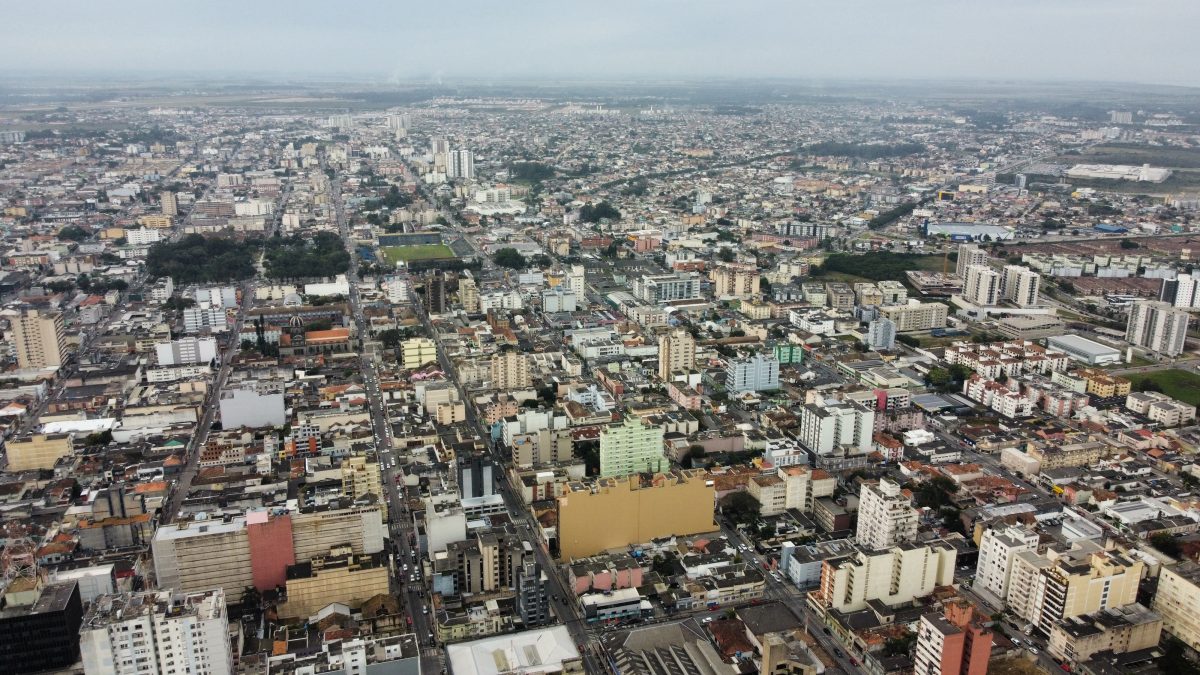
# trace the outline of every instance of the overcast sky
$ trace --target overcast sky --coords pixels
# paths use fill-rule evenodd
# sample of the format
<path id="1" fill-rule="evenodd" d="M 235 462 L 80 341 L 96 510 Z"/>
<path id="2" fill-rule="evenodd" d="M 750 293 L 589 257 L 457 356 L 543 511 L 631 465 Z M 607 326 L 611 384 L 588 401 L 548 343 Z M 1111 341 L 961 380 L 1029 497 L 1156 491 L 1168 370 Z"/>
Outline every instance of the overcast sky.
<path id="1" fill-rule="evenodd" d="M 167 72 L 320 75 L 349 73 L 397 79 L 539 77 L 789 77 L 807 79 L 1002 78 L 1016 80 L 1093 80 L 1200 85 L 1200 0 L 685 0 L 360 0 L 5 0 L 2 14 L 7 29 L 0 43 L 0 61 L 9 72 L 52 71 L 64 73 L 111 71 L 151 74 Z"/>

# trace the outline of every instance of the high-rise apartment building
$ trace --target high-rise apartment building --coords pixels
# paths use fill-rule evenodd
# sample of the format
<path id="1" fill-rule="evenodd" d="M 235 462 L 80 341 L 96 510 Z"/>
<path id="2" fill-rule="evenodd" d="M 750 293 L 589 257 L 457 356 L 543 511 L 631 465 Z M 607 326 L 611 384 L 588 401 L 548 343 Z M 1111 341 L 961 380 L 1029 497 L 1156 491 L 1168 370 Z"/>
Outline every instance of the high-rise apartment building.
<path id="1" fill-rule="evenodd" d="M 881 318 L 871 321 L 868 325 L 868 330 L 866 336 L 866 344 L 870 349 L 877 350 L 891 350 L 895 348 L 896 328 L 895 322 L 886 318 Z"/>
<path id="2" fill-rule="evenodd" d="M 696 342 L 694 338 L 686 329 L 677 328 L 660 335 L 658 343 L 659 348 L 658 357 L 658 375 L 660 380 L 667 381 L 671 379 L 671 374 L 676 371 L 691 371 L 695 369 Z"/>
<path id="3" fill-rule="evenodd" d="M 963 298 L 973 304 L 983 306 L 993 306 L 999 303 L 1000 297 L 1001 276 L 997 272 L 985 265 L 974 265 L 967 268 L 964 284 Z"/>
<path id="4" fill-rule="evenodd" d="M 1087 540 L 1077 543 L 1067 551 L 1048 550 L 1045 556 L 1029 551 L 1018 553 L 1014 558 L 1006 602 L 1013 613 L 1049 634 L 1053 625 L 1061 619 L 1092 613 L 1111 607 L 1120 607 L 1135 602 L 1144 564 L 1140 559 L 1136 560 L 1116 551 L 1107 551 Z"/>
<path id="5" fill-rule="evenodd" d="M 986 675 L 992 646 L 992 635 L 990 617 L 982 615 L 974 605 L 967 600 L 950 601 L 944 606 L 942 614 L 932 613 L 923 615 L 918 625 L 917 641 L 914 653 L 914 675 Z"/>
<path id="6" fill-rule="evenodd" d="M 460 147 L 450 152 L 447 161 L 447 177 L 452 178 L 471 180 L 475 177 L 475 167 L 472 151 Z"/>
<path id="7" fill-rule="evenodd" d="M 1021 307 L 1037 306 L 1040 295 L 1040 274 L 1020 265 L 1008 265 L 1003 268 L 1003 275 L 1001 287 L 1001 295 L 1004 300 L 1010 301 Z"/>
<path id="8" fill-rule="evenodd" d="M 464 311 L 470 314 L 478 313 L 480 310 L 480 297 L 476 283 L 472 278 L 465 277 L 459 280 L 459 299 Z"/>
<path id="9" fill-rule="evenodd" d="M 735 298 L 746 299 L 756 297 L 760 291 L 760 276 L 756 266 L 745 264 L 723 264 L 715 267 L 710 273 L 710 278 L 714 284 L 714 293 L 717 298 Z"/>
<path id="10" fill-rule="evenodd" d="M 948 309 L 946 305 L 938 302 L 929 302 L 925 303 L 915 300 L 909 300 L 903 304 L 891 305 L 878 308 L 880 316 L 891 320 L 895 323 L 897 332 L 901 333 L 928 330 L 945 327 L 948 314 Z"/>
<path id="11" fill-rule="evenodd" d="M 424 337 L 414 337 L 402 342 L 400 346 L 401 355 L 400 362 L 404 369 L 411 370 L 418 368 L 428 363 L 434 363 L 438 362 L 437 345 L 432 339 Z"/>
<path id="12" fill-rule="evenodd" d="M 174 216 L 178 215 L 178 204 L 176 194 L 171 191 L 163 191 L 160 196 L 160 202 L 162 214 L 168 216 Z"/>
<path id="13" fill-rule="evenodd" d="M 1007 596 L 1014 558 L 1019 552 L 1036 551 L 1039 539 L 1038 534 L 1034 531 L 1018 525 L 1013 525 L 1002 528 L 992 528 L 985 531 L 981 539 L 974 588 L 986 591 L 996 600 L 1003 601 Z"/>
<path id="14" fill-rule="evenodd" d="M 737 393 L 749 391 L 771 391 L 779 388 L 779 361 L 772 355 L 757 353 L 746 357 L 729 358 L 726 365 L 726 388 L 731 392 Z"/>
<path id="15" fill-rule="evenodd" d="M 490 368 L 490 378 L 492 387 L 499 389 L 514 389 L 527 388 L 531 386 L 530 364 L 527 355 L 514 350 L 499 353 L 492 357 Z"/>
<path id="16" fill-rule="evenodd" d="M 15 344 L 19 368 L 25 369 L 35 369 L 61 366 L 66 355 L 65 333 L 62 315 L 56 312 L 40 312 L 36 310 L 31 310 L 9 319 L 12 330 L 12 340 Z"/>
<path id="17" fill-rule="evenodd" d="M 959 245 L 956 267 L 956 275 L 965 279 L 967 271 L 971 266 L 981 265 L 986 266 L 989 259 L 987 252 L 976 244 L 965 243 Z"/>
<path id="18" fill-rule="evenodd" d="M 671 463 L 664 457 L 663 430 L 661 426 L 645 424 L 640 419 L 630 416 L 625 419 L 623 423 L 611 425 L 603 428 L 600 433 L 600 477 L 615 477 L 644 472 L 657 472 L 669 467 Z"/>
<path id="19" fill-rule="evenodd" d="M 700 298 L 700 276 L 694 272 L 678 272 L 673 274 L 646 276 L 640 277 L 634 280 L 632 287 L 634 295 L 646 302 L 653 303 L 662 303 L 683 300 L 692 300 Z"/>
<path id="20" fill-rule="evenodd" d="M 80 647 L 84 671 L 88 675 L 141 675 L 145 673 L 212 675 L 226 675 L 233 672 L 233 656 L 229 638 L 225 595 L 220 589 L 201 593 L 173 594 L 169 591 L 104 595 L 94 601 L 85 615 L 80 633 Z"/>
<path id="21" fill-rule="evenodd" d="M 342 493 L 353 500 L 363 500 L 369 495 L 374 495 L 376 502 L 381 508 L 383 520 L 388 521 L 388 503 L 383 489 L 379 463 L 375 461 L 370 461 L 364 456 L 359 455 L 345 458 L 340 466 L 342 487 Z"/>
<path id="22" fill-rule="evenodd" d="M 582 265 L 576 264 L 571 267 L 567 280 L 570 289 L 575 295 L 577 302 L 586 304 L 586 268 Z"/>
<path id="23" fill-rule="evenodd" d="M 428 273 L 425 280 L 425 290 L 424 303 L 427 312 L 431 314 L 443 314 L 446 310 L 446 284 L 444 272 L 434 270 Z"/>
<path id="24" fill-rule="evenodd" d="M 1170 303 L 1159 301 L 1138 301 L 1131 305 L 1127 326 L 1126 341 L 1132 344 L 1166 356 L 1177 356 L 1184 351 L 1190 315 L 1186 310 L 1174 308 Z"/>
<path id="25" fill-rule="evenodd" d="M 881 550 L 910 541 L 916 536 L 919 516 L 917 510 L 912 506 L 908 497 L 904 495 L 899 484 L 884 477 L 878 485 L 864 484 L 859 497 L 859 507 L 856 540 L 865 550 Z"/>
<path id="26" fill-rule="evenodd" d="M 810 601 L 825 609 L 843 612 L 855 612 L 866 608 L 871 601 L 881 601 L 884 605 L 897 606 L 931 594 L 936 587 L 952 585 L 955 568 L 956 550 L 950 543 L 938 540 L 925 544 L 906 544 L 882 550 L 857 549 L 850 553 L 826 559 L 823 563 L 818 589 L 810 594 Z"/>
<path id="27" fill-rule="evenodd" d="M 1183 562 L 1173 566 L 1164 566 L 1160 568 L 1158 585 L 1152 608 L 1161 615 L 1163 622 L 1163 629 L 1193 649 L 1200 649 L 1200 569 L 1200 565 L 1192 562 Z"/>
<path id="28" fill-rule="evenodd" d="M 842 446 L 854 446 L 865 452 L 871 448 L 874 431 L 875 411 L 856 403 L 829 402 L 806 404 L 801 411 L 799 440 L 809 451 L 818 454 L 827 454 Z"/>
<path id="29" fill-rule="evenodd" d="M 180 339 L 156 344 L 155 349 L 158 365 L 163 366 L 185 365 L 209 363 L 217 357 L 218 351 L 216 339 L 211 337 L 200 338 L 196 337 L 186 337 Z"/>
<path id="30" fill-rule="evenodd" d="M 544 625 L 551 622 L 553 618 L 550 611 L 548 584 L 548 578 L 545 572 L 535 560 L 527 560 L 522 563 L 522 568 L 517 580 L 517 591 L 516 600 L 518 613 L 525 627 L 532 627 Z"/>

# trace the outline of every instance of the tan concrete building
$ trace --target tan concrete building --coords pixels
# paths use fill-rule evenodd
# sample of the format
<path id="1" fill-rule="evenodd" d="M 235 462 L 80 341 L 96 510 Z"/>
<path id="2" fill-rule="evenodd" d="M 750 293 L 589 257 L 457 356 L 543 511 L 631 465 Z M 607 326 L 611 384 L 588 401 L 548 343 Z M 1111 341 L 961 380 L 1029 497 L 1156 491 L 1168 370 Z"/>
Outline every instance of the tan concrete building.
<path id="1" fill-rule="evenodd" d="M 1135 603 L 1144 563 L 1114 551 L 1106 551 L 1090 541 L 1083 541 L 1066 551 L 1048 550 L 1044 556 L 1032 551 L 1018 552 L 1013 559 L 1007 601 L 1010 610 L 1027 622 L 1037 625 L 1047 634 L 1059 620 Z"/>
<path id="2" fill-rule="evenodd" d="M 935 302 L 922 303 L 915 300 L 910 300 L 905 304 L 879 307 L 880 315 L 893 321 L 896 325 L 896 330 L 901 333 L 928 330 L 935 328 L 945 328 L 948 309 L 946 305 Z"/>
<path id="3" fill-rule="evenodd" d="M 1059 621 L 1053 626 L 1049 636 L 1048 651 L 1055 660 L 1077 663 L 1089 660 L 1096 652 L 1107 651 L 1119 654 L 1146 649 L 1158 645 L 1163 627 L 1163 617 L 1139 604 L 1135 603 L 1126 606 L 1107 609 L 1093 614 L 1073 617 Z"/>
<path id="4" fill-rule="evenodd" d="M 749 298 L 756 297 L 760 291 L 760 276 L 755 266 L 740 264 L 726 264 L 716 266 L 710 273 L 710 277 L 714 284 L 714 293 L 717 298 Z"/>
<path id="5" fill-rule="evenodd" d="M 525 354 L 515 351 L 506 351 L 493 356 L 490 368 L 490 376 L 492 387 L 500 389 L 516 389 L 527 388 L 531 386 L 531 380 L 529 362 Z"/>
<path id="6" fill-rule="evenodd" d="M 1160 572 L 1158 587 L 1152 606 L 1162 617 L 1164 630 L 1179 639 L 1193 649 L 1200 649 L 1200 564 L 1185 562 L 1174 566 L 1163 567 Z"/>
<path id="7" fill-rule="evenodd" d="M 65 336 L 62 315 L 56 312 L 42 313 L 35 310 L 10 319 L 12 334 L 12 341 L 16 347 L 18 366 L 23 369 L 34 369 L 61 366 L 66 355 Z"/>
<path id="8" fill-rule="evenodd" d="M 388 518 L 387 503 L 382 485 L 379 465 L 377 461 L 368 461 L 366 457 L 360 456 L 346 458 L 341 465 L 342 493 L 356 501 L 369 495 L 374 495 L 381 509 L 382 516 L 385 522 Z"/>
<path id="9" fill-rule="evenodd" d="M 418 368 L 428 363 L 436 363 L 438 360 L 436 344 L 433 340 L 423 337 L 418 337 L 401 342 L 401 363 L 403 368 L 410 370 Z"/>
<path id="10" fill-rule="evenodd" d="M 6 470 L 12 472 L 42 469 L 52 469 L 59 458 L 69 455 L 72 451 L 72 437 L 68 434 L 36 434 L 25 438 L 9 440 L 5 446 L 8 460 Z"/>
<path id="11" fill-rule="evenodd" d="M 690 371 L 695 369 L 696 342 L 690 333 L 683 329 L 675 329 L 659 336 L 658 369 L 659 380 L 668 381 L 672 373 L 676 371 Z"/>
<path id="12" fill-rule="evenodd" d="M 148 214 L 137 217 L 136 222 L 141 226 L 153 229 L 171 229 L 174 220 L 172 216 L 163 214 Z"/>
<path id="13" fill-rule="evenodd" d="M 608 550 L 672 535 L 689 535 L 713 531 L 714 490 L 706 484 L 707 473 L 700 470 L 680 470 L 675 472 L 650 476 L 635 475 L 619 478 L 599 479 L 595 483 L 571 482 L 557 500 L 560 555 L 564 560 L 589 556 Z"/>
<path id="14" fill-rule="evenodd" d="M 463 278 L 459 280 L 459 299 L 464 311 L 472 314 L 480 312 L 480 299 L 477 286 L 474 280 L 469 278 Z"/>
<path id="15" fill-rule="evenodd" d="M 279 616 L 287 618 L 306 618 L 330 603 L 341 602 L 356 610 L 365 601 L 377 595 L 389 593 L 389 571 L 384 553 L 362 556 L 352 553 L 348 547 L 338 547 L 331 550 L 328 555 L 287 567 L 287 600 L 279 609 Z"/>

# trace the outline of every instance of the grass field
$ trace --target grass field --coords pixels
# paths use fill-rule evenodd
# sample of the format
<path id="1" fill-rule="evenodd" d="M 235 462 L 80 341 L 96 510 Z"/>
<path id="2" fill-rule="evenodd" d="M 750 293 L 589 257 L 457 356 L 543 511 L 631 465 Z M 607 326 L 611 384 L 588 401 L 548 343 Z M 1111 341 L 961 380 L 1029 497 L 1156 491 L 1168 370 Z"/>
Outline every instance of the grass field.
<path id="1" fill-rule="evenodd" d="M 1158 385 L 1164 394 L 1188 404 L 1200 406 L 1200 375 L 1184 370 L 1172 369 L 1142 374 L 1132 374 L 1127 376 L 1134 384 L 1134 389 L 1138 389 L 1138 384 L 1143 381 L 1151 381 Z"/>
<path id="2" fill-rule="evenodd" d="M 431 244 L 429 245 L 395 246 L 381 247 L 381 253 L 388 263 L 394 265 L 400 261 L 410 262 L 422 260 L 453 259 L 455 256 L 449 246 L 442 244 Z"/>

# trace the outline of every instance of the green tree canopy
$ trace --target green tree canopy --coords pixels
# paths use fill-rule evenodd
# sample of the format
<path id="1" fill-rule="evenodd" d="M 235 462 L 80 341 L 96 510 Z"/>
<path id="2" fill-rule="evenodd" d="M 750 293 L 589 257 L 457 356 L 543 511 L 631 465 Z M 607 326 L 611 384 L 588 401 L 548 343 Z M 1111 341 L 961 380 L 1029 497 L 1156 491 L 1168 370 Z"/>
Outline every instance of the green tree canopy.
<path id="1" fill-rule="evenodd" d="M 526 259 L 515 248 L 508 247 L 499 249 L 494 255 L 493 262 L 499 266 L 514 269 L 523 269 L 526 265 Z"/>

